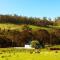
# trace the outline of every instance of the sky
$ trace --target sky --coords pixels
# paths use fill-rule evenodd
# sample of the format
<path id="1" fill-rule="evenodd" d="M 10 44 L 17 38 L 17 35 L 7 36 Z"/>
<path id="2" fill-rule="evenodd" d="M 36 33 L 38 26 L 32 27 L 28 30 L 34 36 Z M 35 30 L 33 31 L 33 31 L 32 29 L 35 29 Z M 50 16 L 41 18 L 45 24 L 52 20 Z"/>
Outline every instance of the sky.
<path id="1" fill-rule="evenodd" d="M 59 16 L 60 16 L 60 0 L 0 0 L 0 14 L 13 14 L 11 15 L 15 14 L 23 16 L 34 17 L 46 17 L 51 18 L 49 17 L 53 18 Z"/>

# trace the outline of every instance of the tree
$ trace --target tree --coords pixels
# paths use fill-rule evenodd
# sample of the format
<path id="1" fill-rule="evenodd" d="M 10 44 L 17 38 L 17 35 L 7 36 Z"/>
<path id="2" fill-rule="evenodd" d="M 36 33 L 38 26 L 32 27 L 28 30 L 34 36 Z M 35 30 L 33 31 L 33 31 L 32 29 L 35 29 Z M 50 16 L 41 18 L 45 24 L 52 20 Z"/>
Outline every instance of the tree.
<path id="1" fill-rule="evenodd" d="M 35 48 L 35 53 L 40 53 L 40 45 L 39 41 L 35 40 L 33 41 L 31 41 L 31 47 Z"/>
<path id="2" fill-rule="evenodd" d="M 31 47 L 36 48 L 34 49 L 39 49 L 40 48 L 40 44 L 39 41 L 35 40 L 33 41 L 31 41 Z"/>
<path id="3" fill-rule="evenodd" d="M 30 25 L 25 24 L 22 29 L 26 31 L 27 30 L 31 31 L 33 29 L 28 26 Z"/>
<path id="4" fill-rule="evenodd" d="M 43 17 L 43 20 L 47 20 L 47 17 Z"/>
<path id="5" fill-rule="evenodd" d="M 49 16 L 48 20 L 51 21 L 52 20 Z"/>
<path id="6" fill-rule="evenodd" d="M 44 45 L 49 44 L 49 41 L 50 35 L 48 31 L 43 29 L 41 29 L 36 31 L 32 34 L 34 35 L 34 39 L 36 39 Z"/>
<path id="7" fill-rule="evenodd" d="M 58 17 L 53 20 L 55 20 L 54 23 L 55 26 L 60 26 L 60 17 Z"/>

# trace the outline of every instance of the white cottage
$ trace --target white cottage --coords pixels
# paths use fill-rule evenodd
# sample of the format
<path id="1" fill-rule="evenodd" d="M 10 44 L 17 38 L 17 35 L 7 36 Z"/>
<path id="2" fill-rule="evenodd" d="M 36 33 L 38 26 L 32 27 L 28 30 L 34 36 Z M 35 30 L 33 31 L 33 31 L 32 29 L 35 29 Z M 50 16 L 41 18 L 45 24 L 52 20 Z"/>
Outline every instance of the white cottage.
<path id="1" fill-rule="evenodd" d="M 31 45 L 25 45 L 25 48 L 31 48 Z"/>

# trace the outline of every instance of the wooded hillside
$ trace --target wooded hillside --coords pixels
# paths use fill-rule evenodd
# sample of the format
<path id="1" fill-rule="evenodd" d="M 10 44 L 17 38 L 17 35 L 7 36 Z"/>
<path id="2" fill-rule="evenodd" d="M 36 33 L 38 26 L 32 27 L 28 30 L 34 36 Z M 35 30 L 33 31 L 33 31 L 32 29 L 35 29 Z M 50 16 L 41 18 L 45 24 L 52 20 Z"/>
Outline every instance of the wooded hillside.
<path id="1" fill-rule="evenodd" d="M 40 43 L 41 44 L 47 45 L 45 44 L 49 45 L 60 44 L 60 28 L 58 28 L 59 23 L 56 23 L 60 20 L 58 19 L 54 21 L 51 21 L 51 19 L 47 19 L 46 17 L 43 17 L 43 19 L 30 17 L 16 16 L 15 14 L 14 16 L 10 15 L 0 15 L 0 22 L 1 26 L 4 24 L 6 24 L 8 26 L 9 23 L 10 25 L 10 26 L 6 28 L 5 26 L 3 27 L 0 27 L 0 47 L 9 47 L 16 46 L 20 46 L 20 47 L 25 45 L 26 44 L 31 44 L 29 43 L 33 40 L 38 40 Z M 18 25 L 17 27 L 23 25 L 21 29 L 20 27 L 21 31 L 16 29 L 12 29 L 9 27 L 13 25 L 11 24 Z M 39 29 L 37 28 L 33 30 L 34 27 L 31 26 L 35 26 L 40 28 Z M 14 28 L 13 26 L 12 28 Z M 55 27 L 56 26 L 58 27 Z"/>

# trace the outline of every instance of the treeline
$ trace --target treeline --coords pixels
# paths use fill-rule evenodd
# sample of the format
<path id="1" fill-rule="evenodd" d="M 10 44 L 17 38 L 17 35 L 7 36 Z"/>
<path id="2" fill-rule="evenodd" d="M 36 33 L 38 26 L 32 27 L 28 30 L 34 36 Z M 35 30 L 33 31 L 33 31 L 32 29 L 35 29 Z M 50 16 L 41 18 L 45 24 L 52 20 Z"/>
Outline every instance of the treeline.
<path id="1" fill-rule="evenodd" d="M 53 21 L 52 23 L 51 18 L 50 20 L 45 17 L 42 18 L 44 19 L 30 17 L 26 17 L 14 15 L 15 16 L 9 15 L 0 15 L 0 23 L 7 23 L 20 24 L 27 24 L 40 26 L 44 26 L 53 25 Z"/>
<path id="2" fill-rule="evenodd" d="M 60 25 L 60 17 L 57 17 L 53 19 L 53 22 L 51 18 L 43 17 L 42 19 L 40 18 L 32 17 L 20 16 L 19 16 L 15 14 L 16 15 L 0 15 L 0 23 L 6 23 L 19 24 L 27 24 L 40 26 L 47 26 L 51 25 L 56 26 Z"/>
<path id="3" fill-rule="evenodd" d="M 39 44 L 48 45 L 56 45 L 60 44 L 60 29 L 54 29 L 50 32 L 49 32 L 46 30 L 42 29 L 35 31 L 30 30 L 28 29 L 29 30 L 24 29 L 23 31 L 9 30 L 0 30 L 0 47 L 22 47 L 26 44 L 30 44 L 32 40 L 37 40 L 41 43 Z"/>

